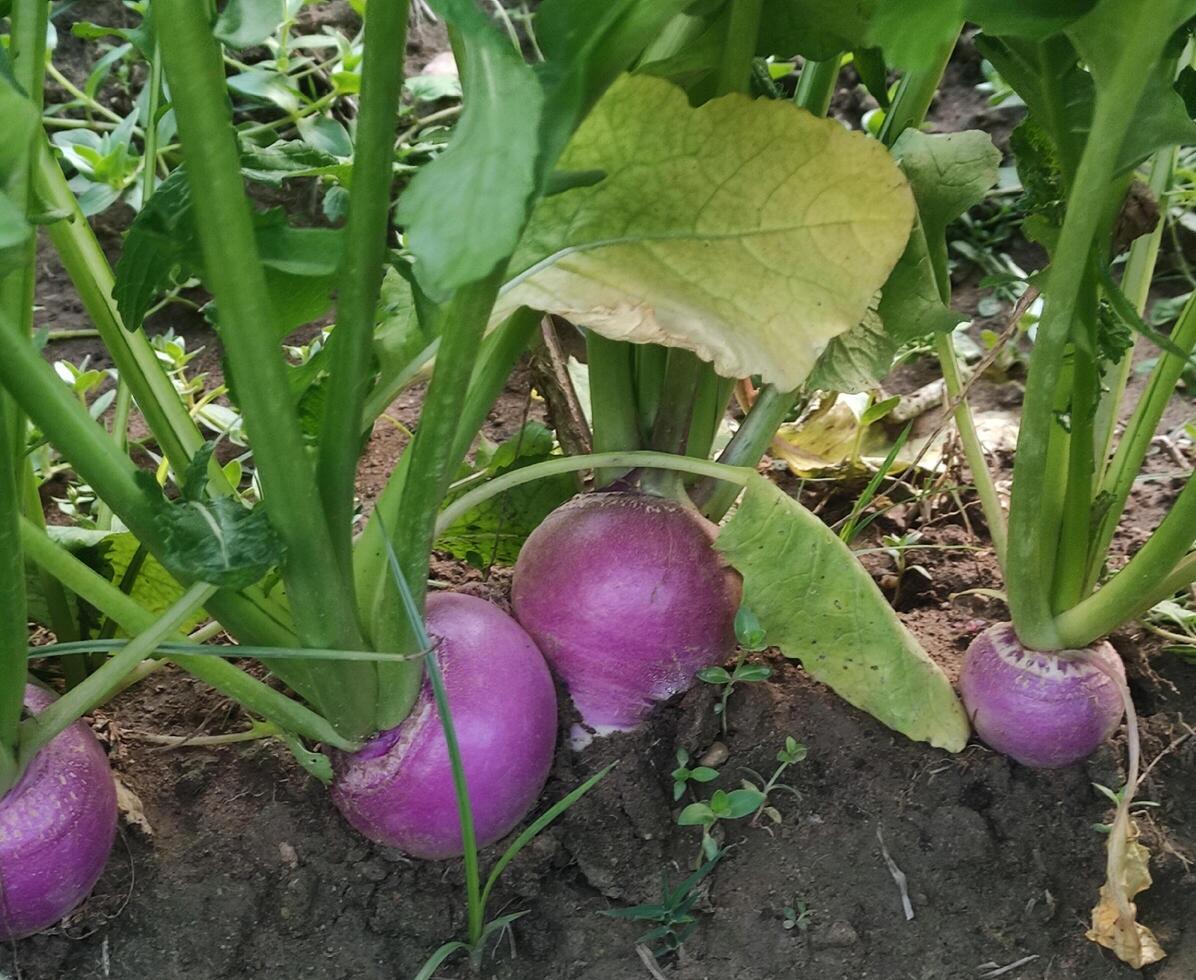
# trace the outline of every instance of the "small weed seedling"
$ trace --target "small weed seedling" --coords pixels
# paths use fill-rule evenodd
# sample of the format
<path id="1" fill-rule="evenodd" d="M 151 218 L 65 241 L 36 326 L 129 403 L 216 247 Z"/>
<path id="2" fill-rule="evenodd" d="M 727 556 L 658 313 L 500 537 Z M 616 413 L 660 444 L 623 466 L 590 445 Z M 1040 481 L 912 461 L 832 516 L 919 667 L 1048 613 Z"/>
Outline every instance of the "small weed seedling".
<path id="1" fill-rule="evenodd" d="M 803 933 L 808 930 L 814 911 L 808 907 L 807 903 L 799 899 L 791 906 L 785 906 L 782 911 L 784 917 L 783 926 L 786 931 L 796 929 Z"/>
<path id="2" fill-rule="evenodd" d="M 933 577 L 923 565 L 909 563 L 908 551 L 918 545 L 922 537 L 921 532 L 914 530 L 901 535 L 885 535 L 882 540 L 883 552 L 893 561 L 895 569 L 894 573 L 895 581 L 891 602 L 896 606 L 907 574 L 912 573 L 920 576 L 928 583 Z"/>
<path id="3" fill-rule="evenodd" d="M 736 684 L 764 681 L 771 676 L 771 668 L 760 664 L 748 664 L 744 662 L 748 653 L 761 651 L 767 648 L 765 632 L 755 615 L 747 606 L 741 606 L 736 615 L 734 625 L 739 650 L 734 668 L 730 671 L 720 666 L 709 667 L 700 671 L 697 676 L 704 682 L 722 687 L 721 699 L 714 709 L 720 717 L 723 733 L 728 731 L 727 704 Z"/>
<path id="4" fill-rule="evenodd" d="M 1114 807 L 1122 806 L 1126 792 L 1126 787 L 1116 790 L 1099 783 L 1093 782 L 1092 786 L 1102 795 L 1107 798 Z M 1136 808 L 1158 808 L 1161 804 L 1154 801 L 1134 799 L 1131 805 Z M 1113 825 L 1100 822 L 1092 823 L 1092 829 L 1099 833 L 1108 834 L 1112 832 Z"/>
<path id="5" fill-rule="evenodd" d="M 657 904 L 648 904 L 605 911 L 604 915 L 614 918 L 657 923 L 655 927 L 639 937 L 638 942 L 647 946 L 658 959 L 676 953 L 685 941 L 691 937 L 699 923 L 691 912 L 698 899 L 697 887 L 715 867 L 723 852 L 718 851 L 675 888 L 669 885 L 667 872 L 662 872 L 662 886 L 661 901 Z"/>
<path id="6" fill-rule="evenodd" d="M 741 819 L 757 811 L 766 801 L 766 795 L 752 786 L 730 791 L 716 790 L 709 801 L 699 801 L 686 806 L 677 818 L 680 826 L 698 826 L 702 828 L 701 856 L 712 861 L 722 854 L 722 850 L 711 834 L 718 821 Z"/>
<path id="7" fill-rule="evenodd" d="M 674 800 L 678 801 L 683 797 L 688 782 L 707 783 L 713 781 L 718 777 L 718 772 L 711 768 L 699 765 L 691 769 L 688 765 L 690 757 L 686 749 L 680 747 L 675 755 L 679 766 L 672 772 Z"/>
<path id="8" fill-rule="evenodd" d="M 758 826 L 760 817 L 766 814 L 774 824 L 782 823 L 782 817 L 779 811 L 773 806 L 768 805 L 768 798 L 775 791 L 785 790 L 800 799 L 798 791 L 792 787 L 778 782 L 780 777 L 789 766 L 805 759 L 808 751 L 806 746 L 787 736 L 785 746 L 776 754 L 776 759 L 779 764 L 770 778 L 766 781 L 761 774 L 742 766 L 742 771 L 748 773 L 754 781 L 743 780 L 744 791 L 756 794 L 761 799 L 751 821 L 751 826 Z"/>

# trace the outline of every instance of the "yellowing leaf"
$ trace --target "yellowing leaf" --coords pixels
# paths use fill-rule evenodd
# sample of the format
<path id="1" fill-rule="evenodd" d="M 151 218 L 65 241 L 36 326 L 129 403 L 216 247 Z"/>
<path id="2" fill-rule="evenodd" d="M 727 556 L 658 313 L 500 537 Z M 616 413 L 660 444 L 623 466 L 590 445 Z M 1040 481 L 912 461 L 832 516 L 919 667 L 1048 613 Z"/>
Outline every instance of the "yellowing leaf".
<path id="1" fill-rule="evenodd" d="M 510 277 L 494 314 L 498 321 L 522 304 L 562 315 L 609 338 L 691 349 L 727 378 L 758 375 L 788 391 L 802 383 L 831 339 L 858 325 L 905 247 L 914 220 L 913 196 L 903 175 L 881 143 L 785 103 L 731 95 L 691 108 L 683 91 L 657 77 L 625 76 L 611 88 L 579 129 L 557 165 L 562 171 L 603 172 L 603 180 L 540 200 L 509 267 Z"/>
<path id="2" fill-rule="evenodd" d="M 855 555 L 825 524 L 761 475 L 751 476 L 739 510 L 720 532 L 716 546 L 744 578 L 744 604 L 754 610 L 769 639 L 788 657 L 799 659 L 806 671 L 851 703 L 907 737 L 953 751 L 962 751 L 969 737 L 969 722 L 948 678 L 908 632 Z"/>
<path id="3" fill-rule="evenodd" d="M 1132 820 L 1119 821 L 1114 825 L 1108 844 L 1110 856 L 1108 878 L 1100 890 L 1100 900 L 1092 912 L 1092 927 L 1087 933 L 1087 938 L 1112 951 L 1123 961 L 1137 969 L 1163 959 L 1166 955 L 1151 930 L 1136 921 L 1136 906 L 1132 899 L 1151 885 L 1152 881 L 1148 866 L 1150 851 L 1138 841 L 1138 828 Z"/>

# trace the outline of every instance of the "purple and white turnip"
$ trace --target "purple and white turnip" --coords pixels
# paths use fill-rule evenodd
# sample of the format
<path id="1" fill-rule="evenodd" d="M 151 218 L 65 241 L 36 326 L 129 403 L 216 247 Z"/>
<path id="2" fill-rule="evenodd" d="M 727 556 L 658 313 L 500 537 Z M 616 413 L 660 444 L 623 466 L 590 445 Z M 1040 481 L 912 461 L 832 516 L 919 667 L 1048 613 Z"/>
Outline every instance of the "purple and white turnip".
<path id="1" fill-rule="evenodd" d="M 496 841 L 513 828 L 529 811 L 542 791 L 551 766 L 557 731 L 556 694 L 551 674 L 531 638 L 513 619 L 486 600 L 462 594 L 436 594 L 427 599 L 427 629 L 434 642 L 460 750 L 479 847 Z M 350 824 L 366 837 L 422 859 L 443 859 L 461 854 L 463 846 L 449 753 L 430 684 L 426 679 L 413 710 L 400 725 L 375 737 L 357 752 L 336 757 L 332 798 Z"/>
<path id="2" fill-rule="evenodd" d="M 517 559 L 512 594 L 514 613 L 566 686 L 585 724 L 599 734 L 636 727 L 657 703 L 689 687 L 700 668 L 723 663 L 735 648 L 734 619 L 741 596 L 741 580 L 711 546 L 718 529 L 691 509 L 671 499 L 630 492 L 581 494 L 554 511 L 529 537 Z"/>
<path id="3" fill-rule="evenodd" d="M 1124 664 L 1108 642 L 1102 641 L 1083 651 L 1084 659 L 1075 657 L 1075 650 L 1056 653 L 1031 651 L 1022 646 L 1012 625 L 1003 622 L 987 629 L 972 641 L 965 656 L 959 682 L 961 697 L 975 730 L 988 745 L 1029 767 L 1061 769 L 1085 758 L 1115 731 L 1123 716 L 1123 701 L 1116 682 L 1104 670 L 1108 670 L 1125 684 Z"/>
<path id="4" fill-rule="evenodd" d="M 58 922 L 88 895 L 99 878 L 111 851 L 117 824 L 116 786 L 103 749 L 86 723 L 80 721 L 70 725 L 35 755 L 17 782 L 0 801 L 0 942 L 29 936 Z M 53 694 L 29 684 L 24 695 L 25 707 L 36 714 L 53 702 Z"/>

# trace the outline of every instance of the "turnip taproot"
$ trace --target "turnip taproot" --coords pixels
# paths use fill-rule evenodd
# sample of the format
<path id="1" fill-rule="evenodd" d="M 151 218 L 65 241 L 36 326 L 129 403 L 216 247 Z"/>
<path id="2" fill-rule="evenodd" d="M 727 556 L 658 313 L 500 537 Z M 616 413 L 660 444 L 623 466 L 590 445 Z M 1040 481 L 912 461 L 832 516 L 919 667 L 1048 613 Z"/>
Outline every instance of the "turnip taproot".
<path id="1" fill-rule="evenodd" d="M 1063 768 L 1086 758 L 1115 731 L 1123 715 L 1123 702 L 1114 680 L 1092 663 L 1063 651 L 1056 653 L 1031 651 L 1022 646 L 1011 624 L 1001 623 L 988 628 L 973 640 L 965 656 L 959 684 L 962 699 L 977 733 L 987 744 L 1027 766 L 1042 768 Z M 1102 641 L 1084 651 L 1085 656 L 1098 662 L 1124 682 L 1124 665 L 1110 644 Z"/>
<path id="2" fill-rule="evenodd" d="M 519 822 L 539 797 L 551 766 L 557 731 L 556 695 L 551 675 L 538 649 L 517 622 L 488 601 L 462 594 L 437 594 L 427 599 L 427 630 L 434 641 L 460 749 L 479 846 L 498 840 Z M 375 737 L 356 753 L 339 755 L 334 762 L 333 800 L 351 825 L 368 838 L 427 860 L 459 855 L 463 848 L 449 754 L 430 684 L 426 680 L 412 712 L 400 725 Z"/>
<path id="3" fill-rule="evenodd" d="M 117 813 L 115 783 L 104 752 L 90 728 L 82 720 L 68 727 L 33 757 L 20 779 L 0 801 L 0 942 L 27 936 L 53 925 L 81 902 L 93 888 L 107 861 L 115 836 Z M 38 713 L 54 701 L 53 695 L 33 685 L 26 687 L 24 703 L 29 710 Z"/>
<path id="4" fill-rule="evenodd" d="M 701 668 L 722 663 L 735 649 L 734 620 L 742 591 L 739 576 L 727 567 L 711 545 L 718 529 L 691 509 L 673 500 L 632 492 L 609 492 L 580 495 L 554 511 L 529 537 L 517 560 L 512 595 L 515 614 L 566 686 L 584 722 L 598 733 L 635 728 L 657 703 L 688 687 Z"/>

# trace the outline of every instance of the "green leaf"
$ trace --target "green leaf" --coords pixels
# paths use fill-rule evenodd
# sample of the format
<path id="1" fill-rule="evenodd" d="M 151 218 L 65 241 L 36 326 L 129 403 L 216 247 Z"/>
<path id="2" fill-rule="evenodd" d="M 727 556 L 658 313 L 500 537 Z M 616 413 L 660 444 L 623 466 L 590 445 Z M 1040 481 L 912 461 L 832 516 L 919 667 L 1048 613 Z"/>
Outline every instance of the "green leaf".
<path id="1" fill-rule="evenodd" d="M 893 145 L 893 153 L 908 179 L 918 204 L 918 218 L 901 258 L 882 291 L 878 312 L 889 336 L 899 344 L 919 337 L 950 331 L 965 318 L 945 305 L 936 269 L 936 254 L 945 267 L 945 233 L 947 225 L 970 207 L 981 202 L 991 186 L 995 185 L 1001 156 L 988 135 L 977 130 L 935 136 L 908 128 Z"/>
<path id="2" fill-rule="evenodd" d="M 189 502 L 202 500 L 207 489 L 209 464 L 216 445 L 214 441 L 208 440 L 195 453 L 189 461 L 182 479 L 180 486 L 181 495 L 184 500 Z"/>
<path id="3" fill-rule="evenodd" d="M 743 665 L 735 671 L 734 680 L 746 682 L 758 682 L 768 679 L 772 674 L 772 669 L 764 665 Z"/>
<path id="4" fill-rule="evenodd" d="M 689 773 L 689 778 L 700 783 L 708 783 L 718 778 L 719 773 L 712 768 L 699 766 Z"/>
<path id="5" fill-rule="evenodd" d="M 753 813 L 765 800 L 764 794 L 758 790 L 745 788 L 734 790 L 727 794 L 728 811 L 727 816 L 731 819 L 738 819 Z"/>
<path id="6" fill-rule="evenodd" d="M 945 233 L 947 225 L 973 206 L 983 201 L 989 189 L 996 185 L 1001 155 L 988 134 L 977 130 L 938 135 L 927 134 L 908 128 L 895 142 L 892 152 L 906 176 L 916 198 L 919 215 L 929 239 L 937 239 Z"/>
<path id="7" fill-rule="evenodd" d="M 114 270 L 115 276 L 113 295 L 127 330 L 137 330 L 159 293 L 170 286 L 178 273 L 190 265 L 189 257 L 198 253 L 191 216 L 191 199 L 184 168 L 180 167 L 160 183 L 131 224 Z"/>
<path id="8" fill-rule="evenodd" d="M 942 56 L 944 46 L 952 42 L 962 25 L 964 0 L 881 0 L 870 21 L 864 41 L 868 46 L 882 48 L 887 64 L 911 71 L 926 71 L 932 69 Z"/>
<path id="9" fill-rule="evenodd" d="M 1044 38 L 1056 33 L 1091 10 L 1096 0 L 979 0 L 964 0 L 964 11 L 966 19 L 981 26 L 986 32 L 996 35 L 1018 35 L 1039 38 Z"/>
<path id="10" fill-rule="evenodd" d="M 514 563 L 525 539 L 550 513 L 576 493 L 577 485 L 571 474 L 559 474 L 552 477 L 527 483 L 489 500 L 472 509 L 450 525 L 436 543 L 436 549 L 468 561 L 478 567 L 487 567 L 491 564 L 510 565 Z M 484 446 L 477 455 L 481 470 L 472 471 L 467 465 L 461 476 L 484 472 L 487 479 L 550 458 L 555 442 L 552 432 L 538 422 L 530 422 L 503 443 L 488 451 Z"/>
<path id="11" fill-rule="evenodd" d="M 270 103 L 289 114 L 297 113 L 300 105 L 300 93 L 290 85 L 286 77 L 275 72 L 259 68 L 255 68 L 248 71 L 228 77 L 227 83 L 230 90 L 258 102 Z"/>
<path id="12" fill-rule="evenodd" d="M 806 383 L 807 389 L 851 393 L 863 391 L 874 387 L 890 372 L 899 344 L 897 339 L 900 316 L 894 316 L 892 335 L 876 310 L 870 308 L 860 323 L 846 332 L 832 339 L 818 360 Z M 902 263 L 906 261 L 904 256 L 890 277 L 886 290 L 898 290 L 902 288 Z M 902 313 L 921 327 L 925 321 Z M 924 277 L 918 277 L 914 282 L 920 284 Z"/>
<path id="13" fill-rule="evenodd" d="M 459 32 L 463 48 L 464 110 L 445 152 L 420 170 L 400 198 L 397 217 L 405 229 L 406 244 L 416 259 L 416 275 L 425 290 L 439 300 L 456 288 L 484 277 L 512 253 L 526 219 L 536 181 L 536 165 L 539 152 L 538 131 L 543 94 L 535 74 L 470 0 L 431 0 L 430 5 Z"/>
<path id="14" fill-rule="evenodd" d="M 55 542 L 71 551 L 74 555 L 115 584 L 121 585 L 135 559 L 141 564 L 132 580 L 129 594 L 143 609 L 156 614 L 164 612 L 184 594 L 185 589 L 153 556 L 143 552 L 138 558 L 139 541 L 126 530 L 92 530 L 69 526 L 49 526 L 46 531 Z M 29 616 L 34 621 L 51 627 L 49 611 L 42 589 L 42 578 L 32 567 L 26 579 L 29 592 Z M 103 618 L 93 608 L 70 595 L 73 615 L 82 628 L 84 636 L 95 636 Z M 205 618 L 200 610 L 181 627 L 185 630 L 192 628 Z"/>
<path id="15" fill-rule="evenodd" d="M 860 426 L 868 426 L 886 417 L 901 401 L 901 396 L 893 396 L 871 406 L 860 415 Z"/>
<path id="16" fill-rule="evenodd" d="M 213 27 L 213 33 L 218 40 L 235 50 L 259 45 L 273 34 L 286 17 L 285 0 L 228 0 L 218 16 Z"/>
<path id="17" fill-rule="evenodd" d="M 545 91 L 541 128 L 541 174 L 551 171 L 571 136 L 601 96 L 623 71 L 627 71 L 647 46 L 673 18 L 691 5 L 691 0 L 605 0 L 600 4 L 589 0 L 546 0 L 538 6 L 534 25 L 536 37 L 547 60 L 537 68 Z"/>
<path id="18" fill-rule="evenodd" d="M 744 598 L 758 614 L 772 642 L 788 657 L 800 659 L 806 670 L 850 702 L 910 738 L 958 752 L 966 745 L 969 731 L 968 721 L 947 677 L 906 630 L 856 556 L 824 524 L 762 476 L 752 476 L 739 510 L 721 532 L 716 546 L 744 577 Z"/>
<path id="19" fill-rule="evenodd" d="M 162 506 L 160 492 L 151 475 L 142 473 L 139 477 L 147 495 L 159 500 L 159 512 L 155 519 L 164 542 L 167 568 L 174 577 L 184 582 L 203 581 L 222 588 L 241 589 L 256 583 L 267 571 L 281 563 L 285 548 L 268 520 L 264 504 L 250 510 L 235 498 L 225 497 L 183 501 Z"/>
<path id="20" fill-rule="evenodd" d="M 731 674 L 725 669 L 721 667 L 716 666 L 704 668 L 698 672 L 697 676 L 702 682 L 713 684 L 725 684 L 731 681 Z"/>
<path id="21" fill-rule="evenodd" d="M 812 60 L 826 60 L 840 53 L 860 46 L 868 32 L 873 3 L 863 0 L 764 0 L 757 52 L 761 56 L 775 55 L 786 59 L 796 54 Z"/>
<path id="22" fill-rule="evenodd" d="M 734 619 L 734 630 L 738 644 L 746 650 L 753 651 L 758 651 L 766 648 L 766 635 L 755 613 L 748 606 L 740 604 Z"/>
<path id="23" fill-rule="evenodd" d="M 677 820 L 679 826 L 691 826 L 706 825 L 712 822 L 715 816 L 710 806 L 704 803 L 694 803 L 684 807 Z"/>
<path id="24" fill-rule="evenodd" d="M 203 275 L 202 258 L 185 169 L 180 167 L 161 183 L 133 221 L 116 267 L 113 294 L 127 329 L 137 330 L 157 297 L 180 279 L 193 275 Z M 254 214 L 255 234 L 275 315 L 273 323 L 267 324 L 281 339 L 298 326 L 316 319 L 328 311 L 343 247 L 343 229 L 290 227 L 281 208 Z"/>
<path id="25" fill-rule="evenodd" d="M 759 375 L 786 391 L 802 383 L 827 341 L 858 323 L 906 244 L 913 216 L 912 198 L 905 181 L 881 144 L 785 103 L 731 95 L 691 109 L 684 92 L 662 79 L 629 75 L 617 82 L 585 121 L 559 162 L 562 170 L 604 170 L 605 180 L 540 201 L 510 266 L 511 275 L 496 309 L 495 323 L 521 305 L 558 313 L 609 338 L 691 349 L 727 378 Z"/>
<path id="26" fill-rule="evenodd" d="M 245 141 L 241 146 L 241 162 L 243 175 L 253 181 L 279 186 L 285 179 L 294 177 L 333 176 L 343 183 L 348 176 L 350 168 L 339 161 L 336 156 L 316 148 L 301 140 L 281 140 L 265 147 L 259 147 Z"/>
<path id="27" fill-rule="evenodd" d="M 395 377 L 411 364 L 434 338 L 425 322 L 430 317 L 420 318 L 419 306 L 411 283 L 399 268 L 392 266 L 385 270 L 380 293 L 377 323 L 375 329 L 374 350 L 382 377 Z"/>

